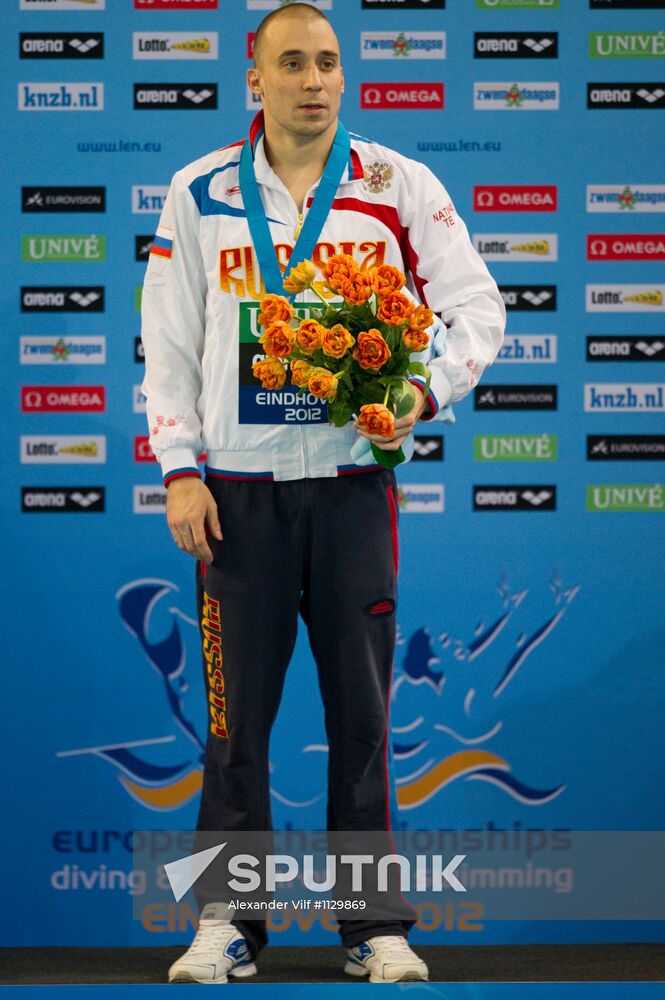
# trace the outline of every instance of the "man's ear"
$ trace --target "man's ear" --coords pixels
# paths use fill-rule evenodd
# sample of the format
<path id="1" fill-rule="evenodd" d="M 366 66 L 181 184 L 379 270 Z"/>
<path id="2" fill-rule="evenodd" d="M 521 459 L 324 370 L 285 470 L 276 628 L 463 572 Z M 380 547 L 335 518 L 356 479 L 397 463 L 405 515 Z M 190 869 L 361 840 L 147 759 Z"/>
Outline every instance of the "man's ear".
<path id="1" fill-rule="evenodd" d="M 256 67 L 250 67 L 247 71 L 246 76 L 247 82 L 252 92 L 258 95 L 262 95 L 262 86 L 260 73 Z"/>
<path id="2" fill-rule="evenodd" d="M 344 75 L 343 70 L 340 66 L 341 80 L 341 82 L 340 93 L 344 93 Z"/>

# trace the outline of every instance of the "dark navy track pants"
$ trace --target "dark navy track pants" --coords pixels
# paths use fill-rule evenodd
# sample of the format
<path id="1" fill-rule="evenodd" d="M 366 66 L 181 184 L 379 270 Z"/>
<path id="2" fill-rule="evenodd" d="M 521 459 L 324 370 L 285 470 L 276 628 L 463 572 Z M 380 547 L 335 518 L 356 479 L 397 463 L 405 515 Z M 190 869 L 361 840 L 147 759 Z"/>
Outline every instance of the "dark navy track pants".
<path id="1" fill-rule="evenodd" d="M 329 477 L 276 482 L 209 477 L 205 480 L 216 501 L 224 540 L 208 539 L 215 557 L 211 566 L 197 566 L 203 639 L 204 673 L 209 709 L 203 785 L 197 831 L 270 830 L 269 737 L 281 699 L 285 675 L 295 645 L 299 616 L 304 620 L 317 669 L 329 749 L 327 827 L 331 830 L 391 830 L 389 766 L 389 704 L 395 642 L 395 610 L 398 561 L 398 511 L 394 471 L 380 468 Z M 376 934 L 407 934 L 414 921 L 339 920 L 342 942 L 347 948 Z M 234 920 L 255 955 L 268 942 L 264 920 Z M 211 647 L 221 646 L 221 657 L 210 656 Z"/>

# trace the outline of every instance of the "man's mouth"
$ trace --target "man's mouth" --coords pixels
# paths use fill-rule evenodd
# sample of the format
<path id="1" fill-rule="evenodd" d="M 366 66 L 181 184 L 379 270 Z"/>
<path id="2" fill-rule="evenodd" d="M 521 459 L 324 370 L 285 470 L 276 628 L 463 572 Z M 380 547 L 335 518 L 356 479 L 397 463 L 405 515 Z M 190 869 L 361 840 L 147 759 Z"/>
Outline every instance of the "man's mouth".
<path id="1" fill-rule="evenodd" d="M 319 102 L 311 102 L 300 105 L 300 109 L 305 110 L 314 111 L 325 110 L 325 105 Z"/>

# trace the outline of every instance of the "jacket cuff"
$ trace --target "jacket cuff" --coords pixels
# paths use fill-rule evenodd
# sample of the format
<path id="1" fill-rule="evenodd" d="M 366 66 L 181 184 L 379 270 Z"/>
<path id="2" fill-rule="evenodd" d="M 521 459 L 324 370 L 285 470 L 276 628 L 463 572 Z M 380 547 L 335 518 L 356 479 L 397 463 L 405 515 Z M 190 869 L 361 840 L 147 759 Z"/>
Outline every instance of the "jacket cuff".
<path id="1" fill-rule="evenodd" d="M 452 395 L 452 387 L 448 379 L 438 368 L 432 367 L 429 391 L 427 397 L 427 409 L 423 411 L 419 419 L 423 421 L 432 420 L 449 401 Z M 426 379 L 419 375 L 409 375 L 408 381 L 419 388 L 422 393 L 425 389 Z"/>
<path id="2" fill-rule="evenodd" d="M 196 452 L 192 449 L 181 447 L 179 448 L 167 448 L 159 457 L 165 486 L 175 478 L 193 477 L 202 478 L 197 463 Z"/>

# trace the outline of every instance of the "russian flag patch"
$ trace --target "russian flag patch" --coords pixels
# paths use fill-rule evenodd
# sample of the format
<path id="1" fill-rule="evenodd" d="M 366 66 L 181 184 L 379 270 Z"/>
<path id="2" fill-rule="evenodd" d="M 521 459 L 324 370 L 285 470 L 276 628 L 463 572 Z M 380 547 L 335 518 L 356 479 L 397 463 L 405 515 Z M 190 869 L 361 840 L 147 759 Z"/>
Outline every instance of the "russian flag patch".
<path id="1" fill-rule="evenodd" d="M 174 238 L 174 231 L 166 227 L 162 226 L 158 226 L 157 231 L 152 244 L 150 253 L 164 258 L 171 259 L 173 252 Z"/>

